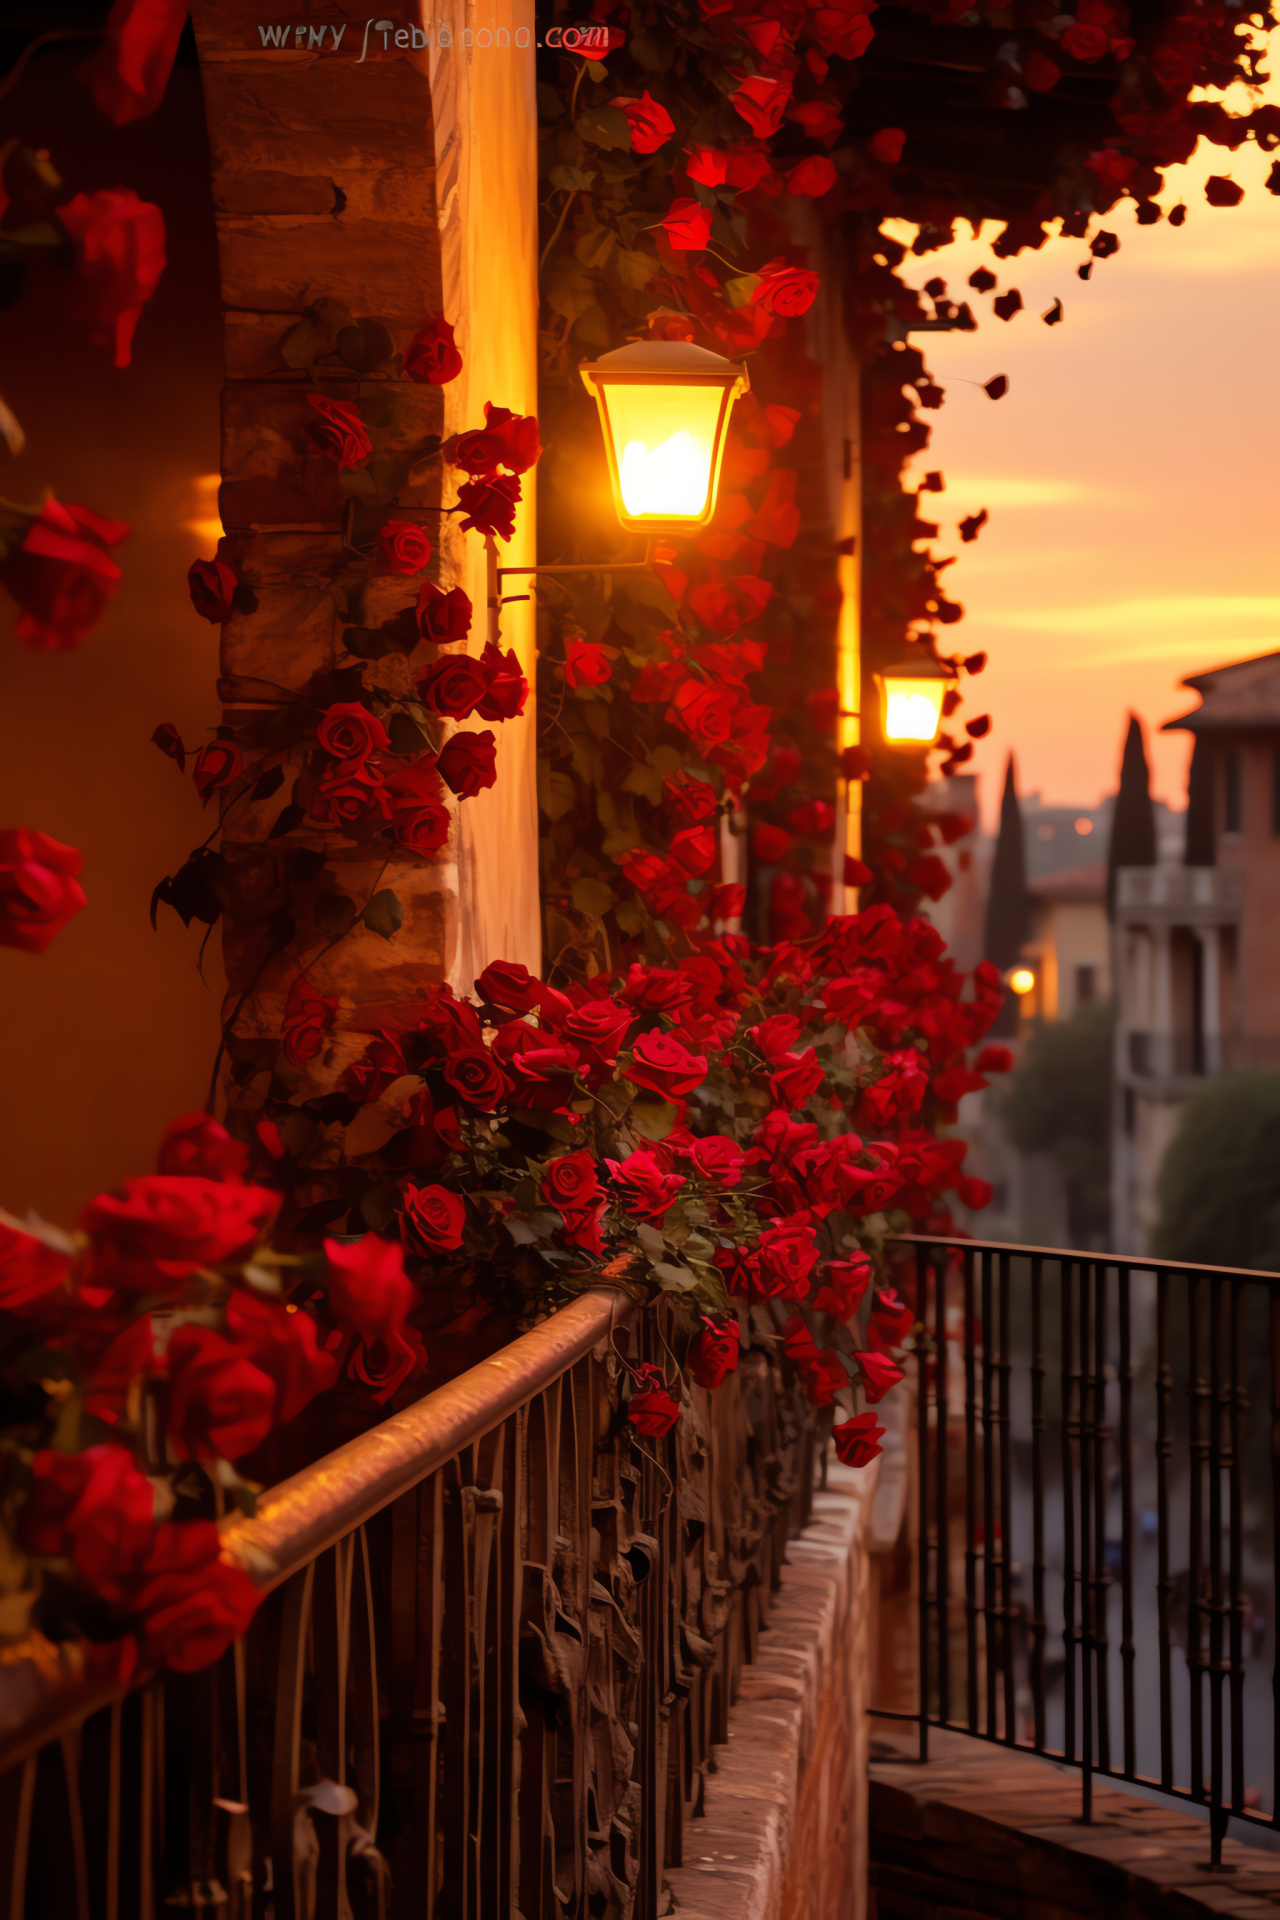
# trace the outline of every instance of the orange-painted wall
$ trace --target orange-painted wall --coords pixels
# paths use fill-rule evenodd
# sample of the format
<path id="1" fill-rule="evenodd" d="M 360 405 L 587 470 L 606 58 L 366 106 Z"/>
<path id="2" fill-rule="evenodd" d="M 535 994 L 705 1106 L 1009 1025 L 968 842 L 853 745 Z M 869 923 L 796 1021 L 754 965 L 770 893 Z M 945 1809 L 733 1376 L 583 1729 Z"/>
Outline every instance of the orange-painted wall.
<path id="1" fill-rule="evenodd" d="M 203 985 L 194 967 L 200 935 L 163 909 L 157 934 L 147 922 L 150 892 L 211 829 L 190 782 L 148 742 L 156 723 L 169 719 L 197 746 L 215 723 L 217 631 L 191 611 L 184 574 L 194 556 L 213 553 L 209 531 L 186 525 L 202 513 L 198 477 L 217 471 L 221 348 L 214 231 L 198 74 L 191 64 L 178 67 L 162 110 L 151 122 L 113 131 L 72 76 L 86 49 L 55 48 L 38 58 L 0 106 L 0 143 L 14 134 L 49 150 L 71 191 L 128 186 L 162 206 L 170 263 L 139 325 L 132 368 L 116 372 L 106 350 L 88 345 L 66 314 L 69 280 L 44 275 L 0 315 L 0 385 L 29 439 L 16 461 L 0 449 L 0 495 L 31 502 L 50 484 L 58 496 L 132 523 L 134 532 L 117 553 L 125 578 L 101 625 L 77 652 L 33 653 L 12 638 L 13 605 L 0 590 L 0 826 L 32 825 L 82 849 L 89 906 L 39 959 L 0 949 L 0 1205 L 67 1222 L 92 1193 L 151 1167 L 158 1130 L 171 1114 L 203 1103 L 216 1043 L 221 984 L 217 933 L 209 942 Z"/>

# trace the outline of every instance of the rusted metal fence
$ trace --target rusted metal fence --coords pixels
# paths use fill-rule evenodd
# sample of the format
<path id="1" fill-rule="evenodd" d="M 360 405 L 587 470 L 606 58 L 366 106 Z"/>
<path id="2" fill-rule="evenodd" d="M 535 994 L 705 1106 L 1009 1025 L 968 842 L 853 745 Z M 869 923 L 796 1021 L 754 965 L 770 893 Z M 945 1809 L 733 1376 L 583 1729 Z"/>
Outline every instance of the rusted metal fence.
<path id="1" fill-rule="evenodd" d="M 680 1863 L 687 1819 L 698 1813 L 708 1762 L 769 1609 L 788 1537 L 806 1522 L 814 1462 L 809 1422 L 761 1351 L 749 1352 L 714 1397 L 692 1387 L 677 1427 L 663 1440 L 640 1439 L 618 1408 L 616 1342 L 647 1361 L 662 1351 L 662 1308 L 640 1314 L 625 1293 L 603 1288 L 584 1295 L 482 1364 L 270 1491 L 253 1519 L 226 1523 L 225 1542 L 269 1594 L 247 1636 L 208 1672 L 115 1686 L 93 1659 L 47 1671 L 27 1661 L 0 1670 L 0 1911 L 11 1920 L 147 1920 L 182 1907 L 253 1920 L 498 1920 L 585 1916 L 647 1920 L 663 1911 L 662 1867 Z"/>
<path id="2" fill-rule="evenodd" d="M 1083 1819 L 1090 1819 L 1093 1776 L 1141 1784 L 1208 1810 L 1211 1859 L 1218 1861 L 1229 1818 L 1280 1828 L 1280 1687 L 1274 1607 L 1280 1578 L 1280 1275 L 926 1236 L 897 1240 L 903 1290 L 916 1302 L 916 1417 L 918 1710 L 884 1716 L 918 1721 L 921 1759 L 933 1725 L 1042 1753 L 1081 1769 Z"/>

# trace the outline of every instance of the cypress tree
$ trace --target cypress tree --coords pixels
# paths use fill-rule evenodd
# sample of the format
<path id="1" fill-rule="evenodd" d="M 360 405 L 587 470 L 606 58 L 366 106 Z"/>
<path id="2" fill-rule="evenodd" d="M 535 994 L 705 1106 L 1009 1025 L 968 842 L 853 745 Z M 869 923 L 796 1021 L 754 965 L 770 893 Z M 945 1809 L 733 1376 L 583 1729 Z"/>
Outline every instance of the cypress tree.
<path id="1" fill-rule="evenodd" d="M 1108 917 L 1114 916 L 1117 869 L 1156 865 L 1156 830 L 1154 809 L 1150 794 L 1149 773 L 1141 724 L 1131 713 L 1124 746 L 1119 786 L 1113 812 L 1108 853 L 1106 898 Z"/>
<path id="2" fill-rule="evenodd" d="M 1195 737 L 1188 779 L 1184 864 L 1188 866 L 1215 866 L 1213 800 L 1213 751 L 1211 741 L 1198 733 Z"/>
<path id="3" fill-rule="evenodd" d="M 1032 929 L 1031 897 L 1028 889 L 1022 816 L 1017 793 L 1013 755 L 1007 761 L 997 842 L 991 872 L 984 937 L 984 957 L 1004 972 L 1016 963 Z M 1018 1022 L 1017 997 L 1006 991 L 1004 1006 L 990 1030 L 993 1035 L 1015 1034 Z"/>

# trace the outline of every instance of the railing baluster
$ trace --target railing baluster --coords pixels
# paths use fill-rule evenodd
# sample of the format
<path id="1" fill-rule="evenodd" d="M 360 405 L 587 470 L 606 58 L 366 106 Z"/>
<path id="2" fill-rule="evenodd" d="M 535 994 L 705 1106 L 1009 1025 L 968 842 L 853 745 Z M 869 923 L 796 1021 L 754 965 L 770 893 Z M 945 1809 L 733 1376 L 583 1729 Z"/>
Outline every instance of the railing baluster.
<path id="1" fill-rule="evenodd" d="M 1093 1458 L 1094 1480 L 1094 1592 L 1092 1610 L 1094 1637 L 1093 1659 L 1098 1768 L 1110 1771 L 1109 1618 L 1110 1570 L 1108 1559 L 1108 1443 L 1111 1437 L 1107 1419 L 1107 1385 L 1109 1325 L 1107 1298 L 1107 1264 L 1099 1260 L 1094 1267 L 1094 1331 Z"/>
<path id="2" fill-rule="evenodd" d="M 983 1525 L 982 1570 L 983 1588 L 983 1652 L 985 1687 L 986 1736 L 996 1736 L 999 1641 L 997 1615 L 997 1566 L 995 1486 L 995 1457 L 996 1433 L 993 1397 L 996 1383 L 992 1255 L 986 1251 L 981 1256 L 982 1339 L 982 1489 Z"/>
<path id="3" fill-rule="evenodd" d="M 1269 1302 L 1270 1367 L 1270 1434 L 1272 1553 L 1272 1617 L 1271 1624 L 1273 1669 L 1272 1678 L 1272 1826 L 1280 1829 L 1280 1624 L 1276 1610 L 1280 1600 L 1280 1292 L 1272 1291 Z"/>
<path id="4" fill-rule="evenodd" d="M 925 1248 L 917 1249 L 916 1272 L 916 1319 L 919 1326 L 916 1372 L 918 1539 L 917 1560 L 918 1601 L 918 1691 L 919 1707 L 918 1752 L 921 1764 L 928 1760 L 929 1689 L 930 1587 L 928 1401 L 927 1346 L 928 1304 L 928 1257 Z M 943 1549 L 940 1538 L 935 1552 L 939 1563 Z"/>
<path id="5" fill-rule="evenodd" d="M 1080 1765 L 1080 1816 L 1086 1825 L 1094 1818 L 1094 1680 L 1098 1634 L 1095 1606 L 1099 1596 L 1094 1567 L 1094 1455 L 1098 1442 L 1094 1377 L 1090 1363 L 1090 1261 L 1082 1260 L 1080 1264 Z"/>
<path id="6" fill-rule="evenodd" d="M 1240 1372 L 1244 1289 L 1239 1281 L 1230 1282 L 1229 1317 L 1229 1401 L 1228 1458 L 1230 1615 L 1229 1620 L 1229 1669 L 1231 1725 L 1231 1809 L 1238 1813 L 1245 1809 L 1244 1746 L 1245 1678 L 1243 1651 L 1243 1619 L 1245 1603 L 1242 1580 L 1243 1537 L 1242 1476 L 1244 1441 L 1243 1425 L 1246 1400 Z"/>
<path id="7" fill-rule="evenodd" d="M 1075 1542 L 1074 1446 L 1079 1434 L 1076 1412 L 1076 1395 L 1079 1377 L 1075 1369 L 1075 1321 L 1073 1295 L 1074 1262 L 1064 1257 L 1060 1262 L 1061 1345 L 1060 1362 L 1063 1563 L 1064 1719 L 1064 1758 L 1073 1763 L 1076 1756 L 1076 1723 L 1077 1627 Z"/>
<path id="8" fill-rule="evenodd" d="M 1119 1338 L 1119 1426 L 1121 1521 L 1121 1648 L 1123 1737 L 1123 1770 L 1126 1778 L 1133 1778 L 1136 1772 L 1135 1659 L 1133 1601 L 1133 1489 L 1131 1271 L 1127 1265 L 1121 1265 L 1117 1275 L 1117 1307 Z"/>
<path id="9" fill-rule="evenodd" d="M 935 1403 L 936 1413 L 935 1460 L 936 1617 L 938 1624 L 938 1721 L 945 1726 L 951 1722 L 950 1656 L 950 1537 L 948 1429 L 949 1421 L 949 1354 L 947 1334 L 947 1291 L 950 1268 L 949 1250 L 935 1256 L 934 1271 Z"/>
<path id="10" fill-rule="evenodd" d="M 978 1703 L 976 1503 L 977 1401 L 973 1253 L 965 1249 L 964 1261 L 965 1450 L 965 1576 L 967 1725 L 970 1732 L 978 1733 Z"/>
<path id="11" fill-rule="evenodd" d="M 1011 1458 L 1010 1255 L 999 1255 L 999 1286 L 998 1431 L 1000 1468 L 999 1496 L 1000 1508 L 1000 1634 L 1003 1681 L 1004 1740 L 1011 1745 L 1017 1740 L 1014 1652 L 1012 1462 Z"/>
<path id="12" fill-rule="evenodd" d="M 1187 1653 L 1190 1689 L 1191 1794 L 1199 1803 L 1205 1799 L 1203 1719 L 1202 1580 L 1203 1519 L 1202 1514 L 1203 1474 L 1207 1448 L 1203 1425 L 1207 1389 L 1202 1372 L 1203 1348 L 1200 1336 L 1201 1308 L 1201 1278 L 1187 1275 L 1190 1399 L 1189 1551 L 1188 1556 Z"/>
<path id="13" fill-rule="evenodd" d="M 1222 1544 L 1223 1419 L 1227 1409 L 1224 1403 L 1222 1325 L 1225 1300 L 1221 1282 L 1215 1278 L 1209 1284 L 1209 1354 L 1210 1374 L 1208 1452 L 1209 1484 L 1209 1637 L 1208 1666 L 1210 1702 L 1210 1821 L 1213 1865 L 1220 1863 L 1222 1835 L 1225 1829 L 1223 1691 L 1224 1669 L 1224 1610 Z"/>
<path id="14" fill-rule="evenodd" d="M 1043 1400 L 1045 1369 L 1044 1365 L 1042 1312 L 1043 1262 L 1038 1254 L 1031 1259 L 1031 1363 L 1032 1503 L 1033 1513 L 1032 1618 L 1030 1624 L 1030 1681 L 1033 1703 L 1035 1748 L 1042 1751 L 1046 1741 L 1044 1665 L 1046 1631 L 1045 1600 L 1044 1487 L 1044 1444 L 1045 1422 Z"/>
<path id="15" fill-rule="evenodd" d="M 1172 1373 L 1169 1351 L 1169 1272 L 1161 1267 L 1156 1275 L 1156 1340 L 1157 1592 L 1160 1728 L 1160 1781 L 1167 1790 L 1173 1787 L 1173 1738 L 1170 1616 L 1173 1594 L 1169 1565 L 1169 1464 L 1173 1453 L 1170 1426 L 1170 1404 L 1172 1396 Z M 1280 1480 L 1277 1481 L 1277 1502 L 1280 1503 Z"/>

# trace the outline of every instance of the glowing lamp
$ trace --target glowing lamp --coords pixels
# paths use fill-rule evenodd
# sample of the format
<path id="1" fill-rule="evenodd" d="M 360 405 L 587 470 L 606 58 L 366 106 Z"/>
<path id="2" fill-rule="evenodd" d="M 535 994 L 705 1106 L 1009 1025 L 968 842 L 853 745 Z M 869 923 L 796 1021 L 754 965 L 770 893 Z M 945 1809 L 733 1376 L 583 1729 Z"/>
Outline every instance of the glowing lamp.
<path id="1" fill-rule="evenodd" d="M 1036 983 L 1035 974 L 1031 968 L 1024 966 L 1016 966 L 1005 975 L 1007 985 L 1014 994 L 1021 998 L 1032 992 Z"/>
<path id="2" fill-rule="evenodd" d="M 881 687 L 883 736 L 887 743 L 909 746 L 929 747 L 935 743 L 940 727 L 944 699 L 950 680 L 935 664 L 921 662 L 876 675 Z"/>
<path id="3" fill-rule="evenodd" d="M 714 514 L 727 427 L 733 402 L 750 387 L 744 367 L 689 342 L 643 339 L 581 365 L 581 376 L 598 405 L 616 511 L 624 529 L 648 533 L 689 532 L 705 526 Z"/>

